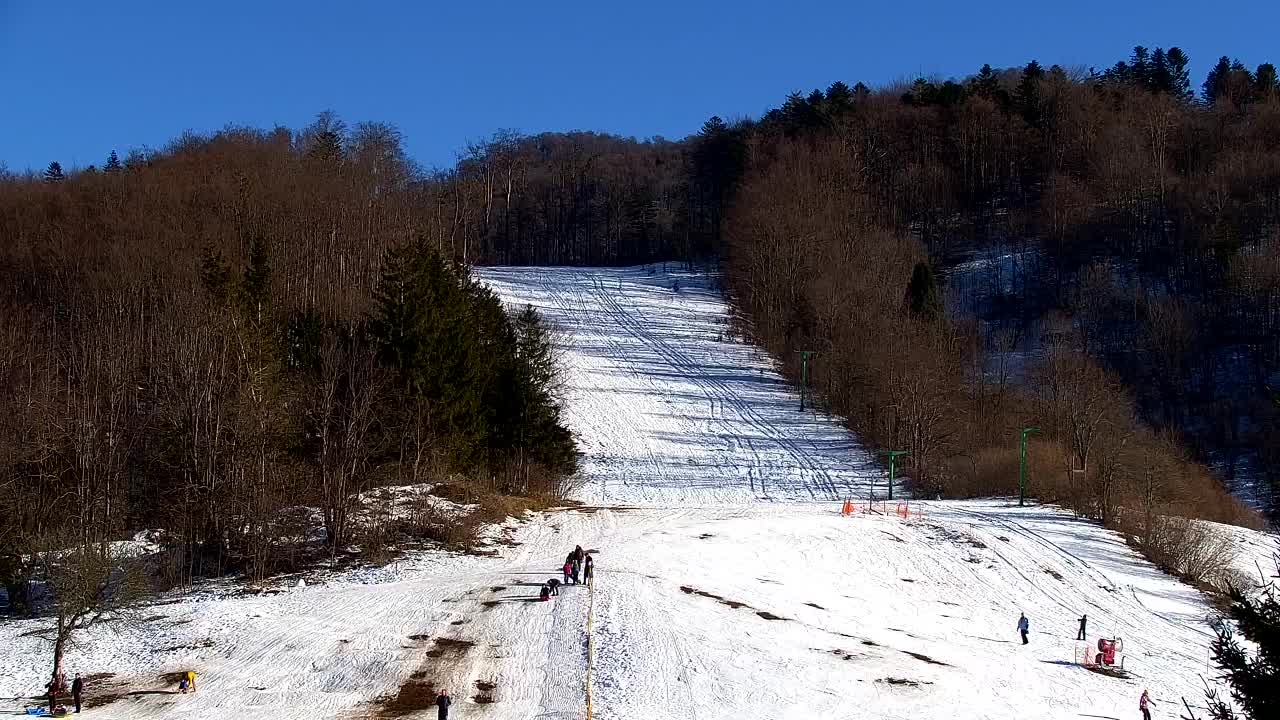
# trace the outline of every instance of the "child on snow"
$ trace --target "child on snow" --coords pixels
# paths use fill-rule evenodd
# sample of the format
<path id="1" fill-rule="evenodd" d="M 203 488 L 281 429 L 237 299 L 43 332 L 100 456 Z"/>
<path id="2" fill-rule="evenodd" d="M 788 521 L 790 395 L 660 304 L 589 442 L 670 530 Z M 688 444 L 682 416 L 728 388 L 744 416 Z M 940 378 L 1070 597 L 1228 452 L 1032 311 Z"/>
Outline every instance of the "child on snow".
<path id="1" fill-rule="evenodd" d="M 551 594 L 551 591 L 547 583 L 544 583 L 541 587 L 539 597 L 540 601 L 548 601 Z"/>

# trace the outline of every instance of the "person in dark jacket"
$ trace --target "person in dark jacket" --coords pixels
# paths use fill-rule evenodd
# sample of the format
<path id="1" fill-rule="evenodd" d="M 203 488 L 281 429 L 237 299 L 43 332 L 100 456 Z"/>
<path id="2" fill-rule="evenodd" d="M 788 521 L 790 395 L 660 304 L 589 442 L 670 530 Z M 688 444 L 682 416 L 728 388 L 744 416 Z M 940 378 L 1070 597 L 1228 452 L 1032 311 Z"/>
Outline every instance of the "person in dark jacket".
<path id="1" fill-rule="evenodd" d="M 558 589 L 561 583 L 557 578 L 551 578 L 546 582 L 546 586 L 549 588 L 549 592 L 551 596 L 558 596 Z"/>
<path id="2" fill-rule="evenodd" d="M 576 557 L 579 564 L 583 564 L 585 562 L 586 554 L 582 547 L 579 545 L 575 547 L 574 553 Z"/>
<path id="3" fill-rule="evenodd" d="M 71 687 L 76 713 L 81 713 L 82 695 L 84 688 L 84 683 L 78 672 L 74 679 Z"/>
<path id="4" fill-rule="evenodd" d="M 57 701 L 58 689 L 58 685 L 56 677 L 46 685 L 49 707 L 49 712 L 51 715 L 54 713 Z"/>
<path id="5" fill-rule="evenodd" d="M 591 585 L 593 576 L 593 569 L 594 565 L 590 556 L 588 555 L 584 570 L 584 582 L 589 586 Z"/>
<path id="6" fill-rule="evenodd" d="M 581 583 L 580 578 L 580 571 L 581 567 L 579 563 L 575 561 L 571 566 L 571 573 L 573 581 L 575 585 Z"/>
<path id="7" fill-rule="evenodd" d="M 1022 644 L 1026 645 L 1028 643 L 1029 621 L 1024 614 L 1020 613 L 1020 618 L 1017 627 L 1022 639 Z"/>
<path id="8" fill-rule="evenodd" d="M 548 584 L 544 583 L 540 588 L 539 599 L 541 601 L 545 601 L 549 600 L 551 594 L 551 590 Z"/>
<path id="9" fill-rule="evenodd" d="M 448 716 L 448 710 L 451 704 L 451 700 L 446 689 L 441 689 L 438 695 L 435 703 L 438 709 L 438 716 L 439 720 L 447 720 Z"/>
<path id="10" fill-rule="evenodd" d="M 1079 627 L 1077 639 L 1082 641 L 1086 639 L 1086 633 L 1087 615 L 1083 615 L 1079 620 Z"/>

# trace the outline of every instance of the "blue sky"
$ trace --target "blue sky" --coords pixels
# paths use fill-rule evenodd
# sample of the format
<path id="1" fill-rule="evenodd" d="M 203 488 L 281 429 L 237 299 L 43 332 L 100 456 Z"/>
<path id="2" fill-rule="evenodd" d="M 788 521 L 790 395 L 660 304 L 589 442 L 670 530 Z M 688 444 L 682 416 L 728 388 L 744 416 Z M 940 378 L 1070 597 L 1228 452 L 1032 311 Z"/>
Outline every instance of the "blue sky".
<path id="1" fill-rule="evenodd" d="M 301 127 L 326 108 L 350 122 L 379 119 L 402 129 L 409 154 L 425 166 L 447 166 L 464 143 L 505 127 L 526 131 L 589 129 L 636 136 L 684 137 L 710 116 L 758 115 L 793 90 L 807 91 L 839 80 L 877 85 L 926 73 L 961 77 L 988 61 L 996 67 L 1021 65 L 1033 57 L 1045 64 L 1106 66 L 1127 55 L 1133 45 L 1180 46 L 1191 56 L 1194 85 L 1220 54 L 1236 55 L 1249 66 L 1279 59 L 1280 3 L 1258 1 L 1220 11 L 1202 2 L 1072 2 L 1039 9 L 1036 2 L 997 0 L 983 2 L 715 2 L 652 0 L 645 2 L 463 2 L 166 0 L 0 0 L 0 161 L 16 171 L 58 160 L 66 166 L 100 165 L 110 150 L 161 146 L 184 130 L 208 131 L 230 124 Z"/>

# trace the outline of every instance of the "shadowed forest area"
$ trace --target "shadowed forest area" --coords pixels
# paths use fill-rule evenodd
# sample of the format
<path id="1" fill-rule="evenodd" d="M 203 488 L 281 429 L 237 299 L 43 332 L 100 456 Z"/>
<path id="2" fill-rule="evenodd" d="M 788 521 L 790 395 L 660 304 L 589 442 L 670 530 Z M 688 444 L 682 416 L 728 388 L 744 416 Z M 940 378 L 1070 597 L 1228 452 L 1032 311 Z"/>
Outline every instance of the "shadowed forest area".
<path id="1" fill-rule="evenodd" d="M 286 508 L 323 507 L 328 547 L 359 541 L 348 524 L 348 497 L 376 485 L 464 476 L 494 493 L 554 497 L 575 466 L 573 442 L 558 415 L 552 329 L 533 312 L 505 308 L 465 270 L 476 264 L 610 265 L 717 258 L 744 330 L 798 377 L 798 350 L 818 351 L 809 373 L 814 391 L 871 446 L 907 450 L 906 470 L 919 493 L 962 496 L 1017 492 L 1017 429 L 1030 424 L 1029 492 L 1125 529 L 1150 546 L 1179 531 L 1160 519 L 1174 513 L 1251 524 L 1257 518 L 1226 490 L 1272 512 L 1280 511 L 1280 398 L 1272 391 L 1280 342 L 1280 110 L 1275 69 L 1222 59 L 1194 92 L 1182 51 L 1136 48 L 1132 57 L 1100 73 L 1038 64 L 873 90 L 860 83 L 793 95 L 757 120 L 710 120 L 690 138 L 638 140 L 594 133 L 498 134 L 465 147 L 453 168 L 425 171 L 406 157 L 396 128 L 380 123 L 347 124 L 327 112 L 303 130 L 230 128 L 81 168 L 0 177 L 0 383 L 0 483 L 0 552 L 12 570 L 26 547 L 68 524 L 90 542 L 136 527 L 160 527 L 185 577 L 244 568 L 261 575 L 285 562 Z"/>

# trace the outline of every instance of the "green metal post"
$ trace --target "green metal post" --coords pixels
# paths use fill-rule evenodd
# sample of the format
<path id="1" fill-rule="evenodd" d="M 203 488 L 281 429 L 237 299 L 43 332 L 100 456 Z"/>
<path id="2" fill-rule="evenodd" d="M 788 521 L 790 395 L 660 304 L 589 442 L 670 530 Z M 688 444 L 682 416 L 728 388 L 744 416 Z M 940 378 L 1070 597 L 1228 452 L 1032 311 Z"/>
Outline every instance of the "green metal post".
<path id="1" fill-rule="evenodd" d="M 901 455 L 908 455 L 909 453 L 904 450 L 888 450 L 882 452 L 889 457 L 888 501 L 893 499 L 893 485 L 895 477 L 896 458 Z"/>
<path id="2" fill-rule="evenodd" d="M 807 360 L 817 352 L 813 351 L 802 350 L 797 352 L 800 354 L 802 363 L 802 384 L 800 390 L 800 409 L 802 413 L 805 409 L 805 396 L 807 385 Z"/>
<path id="3" fill-rule="evenodd" d="M 1039 429 L 1034 427 L 1025 427 L 1020 429 L 1020 462 L 1019 485 L 1019 507 L 1024 506 L 1025 500 L 1026 478 L 1026 442 L 1027 434 L 1033 432 L 1039 432 Z"/>

